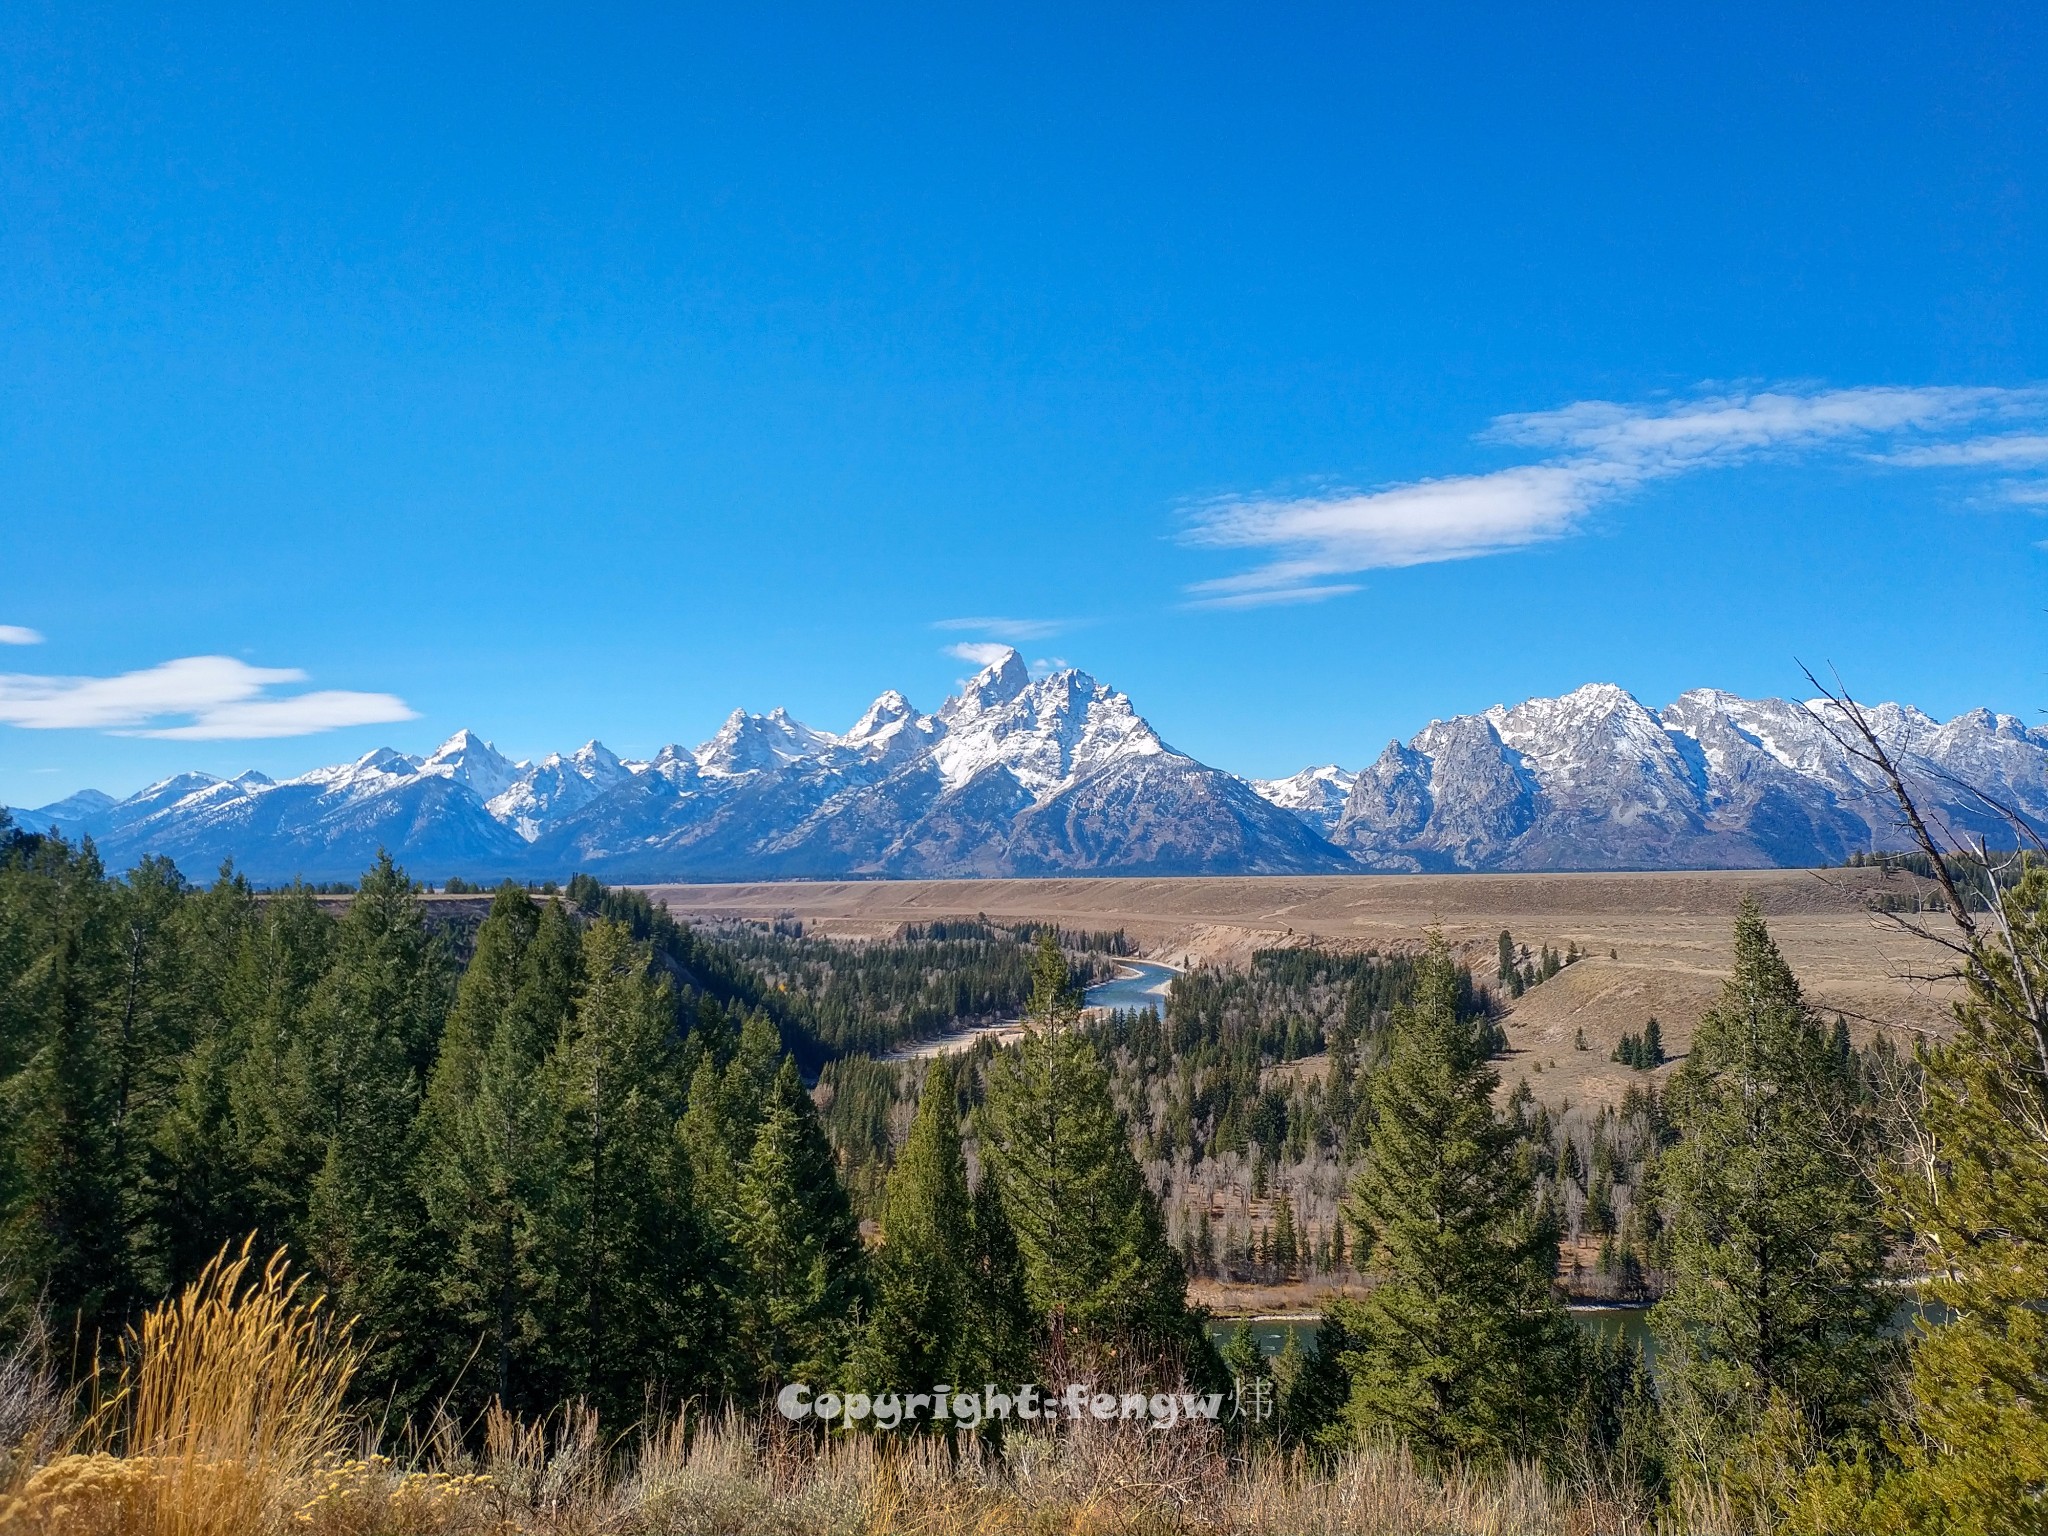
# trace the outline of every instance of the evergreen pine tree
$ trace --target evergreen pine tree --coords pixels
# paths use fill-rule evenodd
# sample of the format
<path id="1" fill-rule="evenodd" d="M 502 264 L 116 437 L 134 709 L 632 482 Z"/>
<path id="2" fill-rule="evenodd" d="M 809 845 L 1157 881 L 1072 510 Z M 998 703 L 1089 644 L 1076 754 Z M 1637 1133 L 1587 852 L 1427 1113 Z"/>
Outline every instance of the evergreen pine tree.
<path id="1" fill-rule="evenodd" d="M 873 1258 L 873 1306 L 859 1353 L 856 1375 L 874 1392 L 925 1390 L 937 1384 L 964 1385 L 974 1363 L 970 1358 L 971 1282 L 975 1258 L 971 1203 L 952 1075 L 942 1056 L 928 1068 L 908 1138 L 887 1180 L 881 1251 Z"/>
<path id="2" fill-rule="evenodd" d="M 764 1012 L 749 1015 L 735 1037 L 728 1027 L 722 1012 L 706 1001 L 693 1043 L 711 1037 L 711 1047 L 693 1052 L 697 1060 L 689 1081 L 687 1107 L 678 1134 L 700 1204 L 729 1233 L 736 1218 L 740 1169 L 755 1139 L 783 1054 L 779 1033 Z"/>
<path id="3" fill-rule="evenodd" d="M 5 1304 L 19 1308 L 36 1298 L 85 1336 L 120 1323 L 131 1295 L 124 1195 L 112 1152 L 116 1065 L 104 1004 L 116 991 L 111 903 L 102 867 L 88 838 L 75 854 L 60 839 L 44 838 L 10 857 L 1 874 L 7 923 L 0 933 L 0 1040 L 5 1098 L 0 1104 L 0 1279 L 6 1282 Z"/>
<path id="4" fill-rule="evenodd" d="M 1353 1185 L 1347 1211 L 1359 1234 L 1358 1267 L 1377 1282 L 1362 1300 L 1336 1305 L 1350 1345 L 1343 1358 L 1351 1383 L 1347 1414 L 1357 1435 L 1393 1434 L 1427 1457 L 1492 1459 L 1541 1451 L 1556 1440 L 1575 1353 L 1575 1332 L 1554 1287 L 1557 1233 L 1532 1217 L 1533 1192 L 1525 1161 L 1514 1154 L 1522 1129 L 1501 1119 L 1490 1104 L 1496 1081 L 1475 1021 L 1458 1015 L 1458 972 L 1440 936 L 1434 935 L 1417 972 L 1415 1000 L 1396 1013 L 1388 1057 L 1370 1082 L 1376 1125 L 1368 1156 Z"/>
<path id="5" fill-rule="evenodd" d="M 747 1279 L 739 1300 L 743 1338 L 757 1381 L 765 1385 L 801 1381 L 819 1385 L 839 1380 L 863 1309 L 866 1277 L 858 1226 L 812 1103 L 792 1059 L 785 1059 L 776 1077 L 737 1191 L 738 1241 Z"/>
<path id="6" fill-rule="evenodd" d="M 1277 1436 L 1280 1428 L 1279 1397 L 1272 1361 L 1267 1358 L 1250 1323 L 1242 1322 L 1232 1331 L 1220 1351 L 1222 1366 L 1231 1380 L 1239 1415 L 1235 1422 L 1238 1432 L 1254 1443 L 1266 1443 Z"/>
<path id="7" fill-rule="evenodd" d="M 553 1383 L 535 1380 L 535 1356 L 545 1324 L 544 1299 L 559 1254 L 549 1252 L 549 1207 L 564 1171 L 557 1157 L 563 1145 L 542 1069 L 569 1020 L 577 976 L 576 933 L 559 903 L 538 906 L 524 889 L 508 882 L 495 895 L 449 1017 L 427 1097 L 420 1186 L 444 1256 L 437 1284 L 459 1360 L 482 1338 L 478 1383 L 509 1408 L 543 1412 L 553 1404 Z"/>
<path id="8" fill-rule="evenodd" d="M 707 1239 L 674 1133 L 680 1101 L 670 1049 L 675 1008 L 667 981 L 651 974 L 648 955 L 622 924 L 602 919 L 592 922 L 580 940 L 580 988 L 572 1015 L 549 1059 L 546 1075 L 558 1145 L 550 1152 L 557 1187 L 544 1248 L 553 1274 L 544 1287 L 558 1299 L 546 1340 L 566 1385 L 616 1417 L 637 1412 L 649 1387 L 687 1397 L 724 1371 L 724 1305 L 716 1289 L 718 1255 Z"/>
<path id="9" fill-rule="evenodd" d="M 156 1218 L 162 1213 L 159 1184 L 163 1171 L 155 1162 L 155 1138 L 175 1100 L 180 1068 L 191 1045 L 195 1007 L 184 924 L 187 886 L 172 861 L 148 855 L 123 879 L 106 886 L 112 991 L 102 1002 L 111 1081 L 109 1154 L 122 1205 L 120 1241 L 130 1284 L 149 1294 L 166 1284 L 171 1260 L 165 1249 L 176 1239 Z"/>
<path id="10" fill-rule="evenodd" d="M 1078 1021 L 1078 1001 L 1064 958 L 1047 932 L 1037 953 L 1030 1028 L 1022 1042 L 998 1054 L 988 1068 L 982 1149 L 1017 1237 L 1032 1307 L 1057 1333 L 1091 1341 L 1141 1335 L 1161 1344 L 1188 1344 L 1193 1339 L 1180 1263 L 1166 1240 L 1157 1201 L 1145 1184 L 1112 1099 L 1108 1070 Z"/>
<path id="11" fill-rule="evenodd" d="M 242 1040 L 227 1083 L 237 1162 L 244 1171 L 243 1197 L 262 1252 L 290 1242 L 305 1256 L 302 1240 L 308 1191 L 324 1155 L 326 1136 L 318 1110 L 325 1099 L 314 1065 L 310 1004 L 333 962 L 339 928 L 302 884 L 267 899 L 245 933 L 223 986 L 222 1001 L 238 1021 Z"/>
<path id="12" fill-rule="evenodd" d="M 1272 1263 L 1280 1270 L 1282 1279 L 1292 1279 L 1301 1261 L 1292 1204 L 1287 1191 L 1283 1189 L 1276 1195 L 1272 1242 Z"/>
<path id="13" fill-rule="evenodd" d="M 1910 1417 L 1888 1436 L 1901 1467 L 1878 1486 L 1875 1501 L 1860 1509 L 1842 1496 L 1869 1482 L 1869 1466 L 1852 1467 L 1834 1502 L 1848 1510 L 1837 1528 L 1902 1533 L 1927 1531 L 2021 1536 L 2044 1528 L 2043 1491 L 2048 1485 L 2048 1268 L 2048 874 L 2036 863 L 2001 901 L 2003 910 L 1972 936 L 1955 1037 L 1921 1051 L 1920 1156 L 1901 1168 L 1891 1188 L 1901 1219 L 1930 1246 L 1930 1277 L 1921 1288 L 1929 1306 L 1910 1339 Z"/>
<path id="14" fill-rule="evenodd" d="M 363 878 L 336 935 L 334 963 L 311 997 L 295 1063 L 304 1076 L 297 1102 L 312 1114 L 307 1130 L 321 1154 L 307 1199 L 303 1241 L 319 1273 L 336 1292 L 342 1310 L 359 1318 L 358 1336 L 367 1347 L 366 1381 L 388 1387 L 403 1381 L 423 1393 L 432 1361 L 433 1275 L 440 1268 L 414 1178 L 418 1147 L 418 1112 L 431 1051 L 447 1009 L 451 968 L 444 948 L 426 929 L 416 886 L 385 854 Z"/>
<path id="15" fill-rule="evenodd" d="M 182 900 L 176 921 L 183 958 L 180 981 L 186 991 L 184 1045 L 177 1062 L 168 1064 L 163 1103 L 150 1132 L 148 1222 L 153 1288 L 169 1292 L 188 1282 L 223 1247 L 240 1242 L 259 1226 L 260 1215 L 251 1194 L 252 1172 L 246 1160 L 233 1091 L 250 1043 L 250 1022 L 237 985 L 242 956 L 260 919 L 256 899 L 247 882 L 224 864 L 212 888 Z"/>
<path id="16" fill-rule="evenodd" d="M 968 1280 L 968 1339 L 963 1374 L 968 1383 L 1005 1385 L 1022 1382 L 1031 1371 L 1035 1345 L 1034 1324 L 1027 1295 L 1023 1262 L 995 1179 L 985 1170 L 974 1191 L 972 1213 L 972 1244 Z"/>
<path id="17" fill-rule="evenodd" d="M 1823 1438 L 1868 1421 L 1890 1304 L 1875 1287 L 1883 1253 L 1877 1199 L 1856 1155 L 1862 1131 L 1851 1087 L 1830 1051 L 1829 1033 L 1811 1013 L 1753 901 L 1745 899 L 1736 923 L 1736 965 L 1715 1007 L 1703 1018 L 1666 1100 L 1680 1136 L 1658 1170 L 1669 1214 L 1670 1289 L 1651 1315 L 1674 1412 L 1674 1448 L 1696 1476 L 1720 1476 L 1777 1395 Z"/>

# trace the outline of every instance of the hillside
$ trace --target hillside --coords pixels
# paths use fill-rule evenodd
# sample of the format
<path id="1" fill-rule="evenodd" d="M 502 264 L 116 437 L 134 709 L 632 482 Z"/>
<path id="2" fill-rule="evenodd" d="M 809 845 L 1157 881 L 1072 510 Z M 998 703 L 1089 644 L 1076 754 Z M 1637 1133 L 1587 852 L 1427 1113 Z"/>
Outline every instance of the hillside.
<path id="1" fill-rule="evenodd" d="M 385 748 L 285 779 L 182 772 L 121 800 L 90 789 L 16 815 L 22 826 L 92 839 L 116 869 L 157 854 L 204 874 L 229 859 L 258 882 L 350 880 L 385 849 L 426 880 L 599 876 L 615 881 L 1002 878 L 1082 874 L 1180 876 L 1803 867 L 1902 844 L 1888 790 L 1834 739 L 1830 706 L 1693 690 L 1658 712 L 1609 684 L 1433 723 L 1356 774 L 1328 763 L 1282 779 L 1247 780 L 1175 749 L 1123 693 L 1072 667 L 1036 677 L 1008 650 L 928 715 L 886 690 L 843 733 L 816 729 L 779 710 L 734 713 L 700 746 L 671 743 L 644 760 L 623 760 L 598 741 L 532 762 L 511 760 L 470 729 L 422 757 Z M 1930 812 L 1955 832 L 2009 845 L 2016 833 L 1999 808 L 2048 832 L 2048 733 L 1981 708 L 1941 723 L 1913 708 L 1884 703 L 1868 712 Z"/>

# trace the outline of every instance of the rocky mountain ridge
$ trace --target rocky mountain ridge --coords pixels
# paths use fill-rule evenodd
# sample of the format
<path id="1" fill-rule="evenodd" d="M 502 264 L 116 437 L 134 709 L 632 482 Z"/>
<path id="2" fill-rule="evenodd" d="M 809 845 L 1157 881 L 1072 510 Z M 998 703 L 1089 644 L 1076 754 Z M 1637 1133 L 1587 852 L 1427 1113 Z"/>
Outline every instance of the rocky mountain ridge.
<path id="1" fill-rule="evenodd" d="M 699 747 L 667 746 L 647 761 L 625 762 L 597 741 L 529 763 L 512 761 L 467 729 L 423 757 L 382 749 L 287 780 L 183 773 L 119 801 L 91 789 L 15 817 L 22 825 L 92 837 L 115 868 L 158 853 L 200 878 L 229 858 L 257 881 L 349 879 L 385 847 L 422 878 L 562 877 L 582 869 L 619 881 L 1118 874 L 1156 875 L 1791 866 L 1838 862 L 1852 851 L 1903 845 L 1882 786 L 1826 730 L 1825 706 L 1694 690 L 1656 711 L 1609 683 L 1433 723 L 1356 773 L 1326 764 L 1283 779 L 1246 781 L 1172 749 L 1123 694 L 1072 668 L 1034 679 L 1014 650 L 992 662 L 929 716 L 888 690 L 844 734 L 815 730 L 783 712 L 735 712 Z M 1981 709 L 1947 722 L 1889 703 L 1871 715 L 1909 766 L 1931 812 L 1956 830 L 2011 841 L 1995 807 L 2008 806 L 2048 831 L 2048 731 Z"/>
<path id="2" fill-rule="evenodd" d="M 1393 742 L 1357 776 L 1330 838 L 1366 869 L 1400 871 L 1765 867 L 1836 864 L 1855 851 L 1893 850 L 1908 846 L 1888 789 L 1829 729 L 1834 706 L 1825 701 L 1748 700 L 1716 689 L 1692 690 L 1655 712 L 1615 685 L 1594 683 L 1566 695 L 1431 723 L 1406 743 Z M 2016 833 L 2003 812 L 2013 810 L 2037 830 L 2048 828 L 2048 731 L 1981 708 L 1942 723 L 1913 708 L 1883 703 L 1866 711 L 1880 738 L 1905 766 L 1923 810 L 1953 833 L 2011 846 Z"/>

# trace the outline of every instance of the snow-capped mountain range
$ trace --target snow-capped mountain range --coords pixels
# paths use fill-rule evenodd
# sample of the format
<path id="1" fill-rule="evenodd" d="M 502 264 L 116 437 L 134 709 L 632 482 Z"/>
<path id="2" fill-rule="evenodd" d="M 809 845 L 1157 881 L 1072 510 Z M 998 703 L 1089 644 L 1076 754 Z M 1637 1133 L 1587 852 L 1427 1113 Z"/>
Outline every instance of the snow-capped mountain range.
<path id="1" fill-rule="evenodd" d="M 229 858 L 257 881 L 350 879 L 384 848 L 424 879 L 564 876 L 585 869 L 617 881 L 1111 874 L 1227 874 L 1759 866 L 1836 863 L 1853 850 L 1902 846 L 1893 809 L 1867 770 L 1833 740 L 1816 705 L 1695 690 L 1657 712 L 1610 684 L 1433 723 L 1356 774 L 1330 764 L 1251 783 L 1173 750 L 1120 693 L 1071 668 L 1034 680 L 1014 650 L 989 665 L 930 716 L 890 690 L 841 735 L 813 729 L 785 714 L 736 711 L 707 742 L 625 762 L 597 742 L 532 763 L 514 762 L 466 729 L 423 758 L 383 749 L 288 780 L 180 774 L 120 801 L 92 789 L 15 817 L 22 825 L 93 837 L 111 866 L 162 853 L 199 878 Z M 2048 731 L 1980 709 L 1945 723 L 1889 703 L 1872 715 L 1914 773 L 1927 810 L 1956 828 L 2010 838 L 1985 796 L 2048 830 Z"/>

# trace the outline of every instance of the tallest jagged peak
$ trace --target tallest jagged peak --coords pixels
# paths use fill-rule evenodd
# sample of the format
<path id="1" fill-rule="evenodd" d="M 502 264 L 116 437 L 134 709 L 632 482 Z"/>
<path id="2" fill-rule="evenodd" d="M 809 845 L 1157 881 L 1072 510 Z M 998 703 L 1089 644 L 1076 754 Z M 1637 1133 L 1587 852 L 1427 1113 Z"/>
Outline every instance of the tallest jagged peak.
<path id="1" fill-rule="evenodd" d="M 1000 655 L 993 657 L 963 688 L 961 693 L 948 701 L 939 712 L 944 719 L 975 714 L 1011 701 L 1023 694 L 1031 684 L 1029 671 L 1020 653 L 1013 647 L 1004 647 Z"/>

